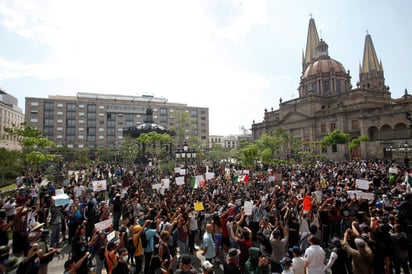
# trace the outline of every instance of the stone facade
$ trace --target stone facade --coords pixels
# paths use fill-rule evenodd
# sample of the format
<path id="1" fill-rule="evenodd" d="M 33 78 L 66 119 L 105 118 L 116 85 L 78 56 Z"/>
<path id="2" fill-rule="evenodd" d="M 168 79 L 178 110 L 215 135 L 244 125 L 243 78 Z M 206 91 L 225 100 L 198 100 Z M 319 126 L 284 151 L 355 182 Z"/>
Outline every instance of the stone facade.
<path id="1" fill-rule="evenodd" d="M 271 111 L 265 110 L 263 122 L 252 123 L 252 131 L 253 139 L 257 140 L 262 134 L 273 134 L 277 128 L 285 129 L 304 144 L 316 144 L 327 134 L 336 129 L 349 133 L 352 139 L 359 136 L 368 136 L 370 141 L 361 143 L 360 147 L 354 151 L 349 151 L 347 145 L 337 145 L 321 149 L 319 145 L 312 146 L 313 152 L 325 155 L 327 159 L 337 160 L 354 159 L 378 159 L 402 161 L 412 153 L 411 130 L 412 123 L 407 115 L 412 108 L 412 97 L 405 89 L 405 95 L 397 99 L 392 98 L 389 88 L 385 84 L 384 73 L 382 65 L 378 59 L 370 35 L 366 35 L 363 60 L 359 70 L 359 81 L 354 89 L 351 85 L 351 79 L 350 72 L 345 70 L 342 64 L 328 56 L 328 45 L 323 40 L 319 40 L 314 20 L 310 18 L 306 51 L 302 61 L 302 74 L 300 78 L 299 97 L 285 102 L 280 101 L 279 109 Z"/>

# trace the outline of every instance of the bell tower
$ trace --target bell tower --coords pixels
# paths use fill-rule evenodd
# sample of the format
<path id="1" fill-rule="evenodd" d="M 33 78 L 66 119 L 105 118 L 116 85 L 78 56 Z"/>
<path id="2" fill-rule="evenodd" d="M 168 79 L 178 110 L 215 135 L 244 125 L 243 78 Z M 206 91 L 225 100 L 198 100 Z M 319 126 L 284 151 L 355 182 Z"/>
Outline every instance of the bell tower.
<path id="1" fill-rule="evenodd" d="M 378 58 L 376 53 L 374 47 L 371 36 L 368 32 L 365 39 L 363 59 L 359 69 L 359 81 L 358 85 L 361 89 L 379 91 L 386 91 L 387 89 L 385 85 L 384 73 L 382 63 Z"/>

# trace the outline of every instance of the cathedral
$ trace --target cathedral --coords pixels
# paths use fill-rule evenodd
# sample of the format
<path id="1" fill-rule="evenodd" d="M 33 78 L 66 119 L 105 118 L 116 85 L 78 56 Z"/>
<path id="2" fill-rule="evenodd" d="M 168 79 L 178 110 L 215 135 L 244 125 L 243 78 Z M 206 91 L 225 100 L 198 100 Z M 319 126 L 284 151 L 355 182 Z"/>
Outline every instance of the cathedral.
<path id="1" fill-rule="evenodd" d="M 332 160 L 372 160 L 377 159 L 402 162 L 408 158 L 408 153 L 412 155 L 412 141 L 410 144 L 412 120 L 409 112 L 412 108 L 412 98 L 405 89 L 405 95 L 397 99 L 392 98 L 389 88 L 385 83 L 384 73 L 382 62 L 378 59 L 370 34 L 366 34 L 362 61 L 359 68 L 359 79 L 354 88 L 351 84 L 351 75 L 340 62 L 330 57 L 328 53 L 328 45 L 324 40 L 319 38 L 314 19 L 310 18 L 306 46 L 302 59 L 302 72 L 298 89 L 299 93 L 299 98 L 286 101 L 280 100 L 278 109 L 270 111 L 265 110 L 263 121 L 258 123 L 254 121 L 252 125 L 253 140 L 257 140 L 263 134 L 271 135 L 279 128 L 287 131 L 302 143 L 300 150 L 306 150 Z M 321 148 L 320 143 L 323 137 L 336 129 L 348 133 L 351 139 L 361 136 L 367 136 L 370 141 L 362 142 L 357 149 L 350 150 L 347 145 L 339 144 Z M 290 145 L 281 155 L 287 157 L 297 157 Z"/>

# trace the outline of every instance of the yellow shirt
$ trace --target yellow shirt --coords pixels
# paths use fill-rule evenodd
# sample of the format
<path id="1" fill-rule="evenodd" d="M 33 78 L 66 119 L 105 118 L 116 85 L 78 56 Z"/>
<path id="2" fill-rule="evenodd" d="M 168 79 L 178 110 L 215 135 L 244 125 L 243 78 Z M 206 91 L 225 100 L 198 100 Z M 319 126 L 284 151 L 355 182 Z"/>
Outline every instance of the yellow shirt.
<path id="1" fill-rule="evenodd" d="M 143 255 L 142 241 L 141 241 L 140 237 L 144 235 L 144 231 L 141 235 L 136 235 L 138 234 L 133 235 L 133 243 L 136 248 L 135 249 L 134 255 L 135 257 Z"/>

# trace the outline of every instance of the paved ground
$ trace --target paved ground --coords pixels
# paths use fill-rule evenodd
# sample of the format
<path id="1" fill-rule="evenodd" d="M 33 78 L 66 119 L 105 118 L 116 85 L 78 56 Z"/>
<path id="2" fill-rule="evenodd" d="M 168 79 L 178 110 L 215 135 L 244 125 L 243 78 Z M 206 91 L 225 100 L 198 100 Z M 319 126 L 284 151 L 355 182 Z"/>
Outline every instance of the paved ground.
<path id="1" fill-rule="evenodd" d="M 61 249 L 61 254 L 60 256 L 56 256 L 49 264 L 48 269 L 48 273 L 53 274 L 63 273 L 64 269 L 64 262 L 67 261 L 71 247 L 70 246 L 66 246 Z M 203 273 L 201 271 L 201 262 L 202 264 L 204 258 L 198 253 L 193 255 L 192 258 L 192 262 L 193 266 L 197 269 L 199 273 Z M 223 274 L 223 266 L 221 265 L 216 265 L 215 268 L 215 273 L 218 274 Z M 106 274 L 106 270 L 104 268 L 103 273 Z"/>

